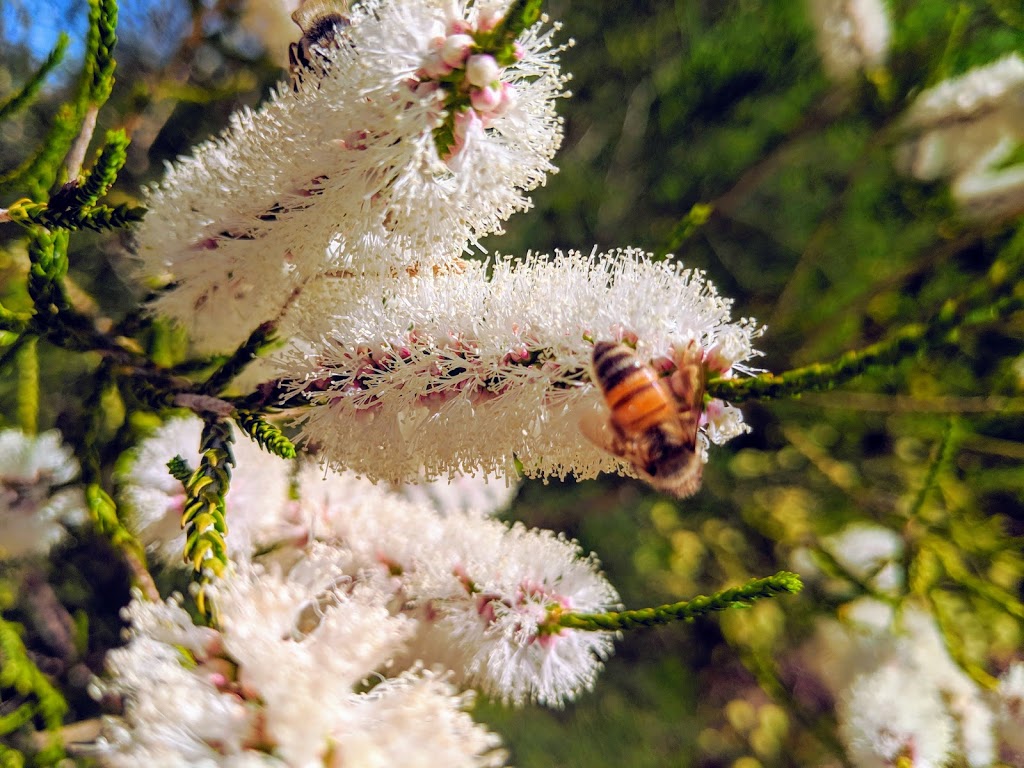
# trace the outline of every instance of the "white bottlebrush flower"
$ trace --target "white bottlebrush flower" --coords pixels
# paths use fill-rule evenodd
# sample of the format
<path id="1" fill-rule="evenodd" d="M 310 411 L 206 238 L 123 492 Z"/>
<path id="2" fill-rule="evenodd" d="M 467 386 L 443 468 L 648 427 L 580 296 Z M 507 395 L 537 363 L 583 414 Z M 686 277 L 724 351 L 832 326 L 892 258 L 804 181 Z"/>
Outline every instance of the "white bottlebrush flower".
<path id="1" fill-rule="evenodd" d="M 919 94 L 907 111 L 903 119 L 907 127 L 928 128 L 941 124 L 976 118 L 987 112 L 1000 109 L 1019 99 L 1017 95 L 1024 86 L 1024 61 L 1019 54 L 1013 53 L 991 64 L 975 68 L 962 75 L 946 80 Z"/>
<path id="2" fill-rule="evenodd" d="M 808 7 L 815 30 L 817 45 L 826 73 L 837 82 L 849 81 L 862 73 L 869 73 L 883 65 L 887 57 L 892 35 L 890 19 L 884 0 L 808 0 Z"/>
<path id="3" fill-rule="evenodd" d="M 877 525 L 862 523 L 855 523 L 844 528 L 838 532 L 822 539 L 821 545 L 827 555 L 831 557 L 852 576 L 881 593 L 897 594 L 904 584 L 905 576 L 901 562 L 904 546 L 903 540 L 897 532 Z M 825 589 L 834 594 L 849 594 L 851 587 L 849 579 L 842 574 L 826 581 L 819 560 L 821 555 L 808 548 L 800 547 L 791 554 L 791 566 L 803 577 L 820 581 Z M 891 616 L 885 616 L 881 623 L 886 627 L 891 620 Z"/>
<path id="4" fill-rule="evenodd" d="M 755 354 L 750 343 L 762 330 L 750 319 L 730 320 L 731 301 L 721 298 L 702 274 L 628 249 L 604 256 L 573 253 L 549 260 L 532 256 L 520 262 L 500 257 L 492 265 L 467 264 L 461 273 L 380 282 L 375 286 L 339 285 L 341 312 L 310 317 L 293 348 L 277 361 L 292 403 L 308 402 L 301 415 L 302 438 L 317 445 L 333 466 L 396 482 L 416 479 L 423 468 L 428 478 L 463 472 L 490 472 L 507 475 L 521 468 L 526 474 L 591 477 L 602 471 L 632 471 L 630 465 L 590 443 L 579 430 L 580 419 L 608 414 L 603 398 L 591 380 L 591 359 L 595 341 L 626 341 L 635 345 L 637 356 L 666 375 L 674 369 L 677 355 L 693 341 L 705 350 L 704 367 L 722 375 L 748 370 L 742 363 Z M 741 431 L 737 411 L 728 411 L 728 419 L 714 422 L 717 440 Z"/>
<path id="5" fill-rule="evenodd" d="M 490 695 L 519 705 L 528 700 L 558 706 L 592 686 L 603 661 L 611 653 L 614 634 L 562 629 L 553 624 L 559 611 L 600 612 L 616 607 L 618 597 L 592 557 L 583 557 L 578 545 L 548 532 L 508 526 L 475 513 L 440 512 L 431 506 L 411 502 L 390 491 L 348 474 L 322 473 L 309 466 L 300 473 L 297 485 L 300 513 L 319 538 L 339 543 L 352 553 L 352 574 L 395 595 L 392 607 L 419 619 L 418 629 L 401 661 L 407 664 L 417 661 L 453 669 L 456 680 L 480 688 Z"/>
<path id="6" fill-rule="evenodd" d="M 528 530 L 519 524 L 509 529 L 493 520 L 446 518 L 448 551 L 424 563 L 419 572 L 410 574 L 408 593 L 420 610 L 421 629 L 411 644 L 410 656 L 445 662 L 468 682 L 493 697 L 517 706 L 529 701 L 558 708 L 595 684 L 596 677 L 613 648 L 614 633 L 581 631 L 558 627 L 557 618 L 562 612 L 603 612 L 618 607 L 618 594 L 599 572 L 595 557 L 584 557 L 579 545 L 547 531 Z"/>
<path id="7" fill-rule="evenodd" d="M 0 430 L 0 552 L 0 560 L 34 554 L 44 554 L 63 536 L 65 524 L 79 524 L 85 520 L 87 513 L 84 495 L 80 487 L 64 487 L 78 475 L 79 466 L 70 449 L 62 443 L 60 432 L 53 430 L 33 437 L 17 429 Z"/>
<path id="8" fill-rule="evenodd" d="M 128 456 L 119 474 L 120 498 L 128 516 L 130 526 L 143 543 L 167 563 L 181 563 L 185 545 L 181 522 L 186 497 L 182 483 L 170 474 L 167 463 L 176 456 L 182 456 L 193 469 L 198 468 L 202 422 L 198 417 L 172 418 L 146 438 Z M 249 557 L 258 549 L 297 535 L 288 522 L 290 513 L 289 485 L 292 463 L 264 451 L 247 436 L 234 429 L 233 450 L 235 462 L 226 499 L 227 540 L 231 557 Z"/>
<path id="9" fill-rule="evenodd" d="M 913 671 L 891 663 L 857 677 L 844 695 L 839 705 L 840 733 L 847 747 L 849 757 L 857 768 L 889 768 L 900 764 L 900 757 L 912 768 L 942 768 L 947 765 L 953 747 L 954 727 L 937 689 L 921 687 L 914 678 Z"/>
<path id="10" fill-rule="evenodd" d="M 1019 163 L 1004 164 L 1024 140 L 1024 60 L 1015 52 L 995 62 L 942 82 L 920 94 L 908 109 L 901 122 L 909 138 L 896 150 L 896 165 L 900 171 L 922 181 L 951 178 L 954 199 L 968 215 L 978 218 L 994 218 L 1024 209 L 1024 167 Z"/>
<path id="11" fill-rule="evenodd" d="M 972 768 L 987 768 L 996 757 L 994 714 L 978 685 L 953 661 L 932 615 L 914 606 L 904 606 L 898 611 L 874 599 L 861 599 L 847 605 L 843 622 L 821 620 L 816 635 L 801 656 L 839 702 L 840 725 L 858 767 L 889 766 L 902 748 L 914 748 L 906 753 L 914 765 L 946 766 L 945 755 L 956 755 Z M 932 712 L 937 701 L 940 709 L 930 730 L 922 731 L 917 712 Z M 893 708 L 912 711 L 904 715 L 893 715 Z M 899 694 L 879 692 L 888 686 L 898 690 Z M 881 705 L 889 696 L 894 699 L 891 707 Z M 948 727 L 949 736 L 941 736 Z"/>
<path id="12" fill-rule="evenodd" d="M 344 551 L 318 546 L 286 575 L 243 564 L 210 589 L 221 620 L 220 630 L 203 630 L 204 636 L 188 628 L 189 618 L 175 601 L 145 608 L 136 600 L 126 613 L 132 624 L 129 644 L 108 654 L 109 677 L 100 690 L 122 696 L 124 715 L 108 720 L 105 736 L 97 746 L 105 764 L 116 766 L 140 765 L 281 766 L 406 765 L 497 766 L 505 761 L 496 737 L 475 724 L 464 711 L 470 700 L 436 674 L 416 669 L 368 687 L 414 626 L 411 620 L 388 613 L 383 596 L 365 585 L 353 585 L 342 576 L 349 558 Z"/>
<path id="13" fill-rule="evenodd" d="M 261 109 L 236 112 L 227 131 L 170 167 L 163 182 L 148 191 L 149 214 L 136 232 L 142 276 L 174 281 L 153 307 L 189 326 L 198 349 L 223 350 L 242 341 L 258 320 L 274 317 L 309 278 L 322 274 L 399 274 L 447 269 L 472 241 L 499 230 L 504 219 L 530 205 L 524 193 L 544 182 L 561 139 L 561 123 L 554 106 L 567 78 L 560 74 L 550 26 L 539 23 L 524 31 L 515 43 L 489 50 L 488 33 L 502 18 L 509 3 L 438 0 L 366 0 L 347 11 L 351 23 L 329 47 L 314 46 L 314 66 L 294 84 L 282 84 Z"/>

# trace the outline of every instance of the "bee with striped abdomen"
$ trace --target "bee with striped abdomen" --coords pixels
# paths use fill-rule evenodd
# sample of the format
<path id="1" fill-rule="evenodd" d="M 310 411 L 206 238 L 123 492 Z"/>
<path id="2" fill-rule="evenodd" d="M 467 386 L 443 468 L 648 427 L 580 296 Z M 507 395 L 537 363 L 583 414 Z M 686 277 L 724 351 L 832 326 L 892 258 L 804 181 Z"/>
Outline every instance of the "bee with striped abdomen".
<path id="1" fill-rule="evenodd" d="M 700 488 L 703 462 L 697 447 L 698 431 L 703 405 L 705 377 L 700 346 L 694 340 L 678 354 L 675 371 L 668 377 L 663 378 L 623 343 L 597 342 L 592 353 L 593 378 L 600 388 L 609 410 L 608 417 L 582 421 L 580 426 L 585 436 L 601 448 L 631 463 L 643 479 L 655 488 L 682 498 L 692 495 Z"/>
<path id="2" fill-rule="evenodd" d="M 305 72 L 316 70 L 320 65 L 317 49 L 323 50 L 335 42 L 340 31 L 349 26 L 351 22 L 347 15 L 349 8 L 349 0 L 304 0 L 292 14 L 292 20 L 299 26 L 303 33 L 302 38 L 297 42 L 291 44 L 289 48 L 290 71 L 295 82 L 301 79 Z"/>

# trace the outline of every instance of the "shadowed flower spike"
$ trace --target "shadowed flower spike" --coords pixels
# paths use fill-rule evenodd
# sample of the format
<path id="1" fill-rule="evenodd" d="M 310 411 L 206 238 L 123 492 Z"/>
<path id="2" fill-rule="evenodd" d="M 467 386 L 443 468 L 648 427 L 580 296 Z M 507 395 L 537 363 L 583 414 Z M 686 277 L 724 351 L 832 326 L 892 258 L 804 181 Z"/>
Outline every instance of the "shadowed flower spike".
<path id="1" fill-rule="evenodd" d="M 87 515 L 85 498 L 80 487 L 64 487 L 79 474 L 79 466 L 69 448 L 62 444 L 60 432 L 50 431 L 34 437 L 16 429 L 0 430 L 0 561 L 32 554 L 44 554 L 64 535 L 64 524 L 83 523 Z"/>
<path id="2" fill-rule="evenodd" d="M 636 347 L 637 356 L 665 375 L 674 369 L 677 352 L 695 341 L 703 351 L 703 365 L 711 375 L 731 375 L 756 353 L 750 344 L 762 329 L 750 319 L 730 320 L 731 301 L 721 298 L 702 274 L 667 262 L 655 262 L 642 252 L 624 249 L 607 255 L 570 253 L 550 260 L 531 256 L 519 262 L 500 257 L 490 266 L 469 263 L 462 273 L 380 282 L 338 302 L 347 310 L 332 317 L 309 317 L 293 349 L 278 360 L 279 374 L 294 394 L 312 404 L 301 416 L 302 438 L 317 445 L 330 465 L 393 481 L 416 480 L 424 464 L 427 478 L 478 471 L 512 474 L 518 465 L 526 474 L 591 477 L 602 471 L 633 472 L 626 463 L 588 442 L 578 427 L 584 416 L 608 413 L 602 397 L 591 381 L 591 358 L 595 340 L 624 341 Z M 706 409 L 706 437 L 720 443 L 746 430 L 738 410 L 713 401 Z"/>
<path id="3" fill-rule="evenodd" d="M 971 768 L 988 768 L 996 757 L 995 715 L 980 687 L 951 659 L 940 631 L 930 613 L 906 604 L 897 615 L 892 606 L 872 599 L 864 598 L 846 604 L 844 624 L 830 619 L 818 620 L 817 634 L 803 653 L 807 668 L 812 669 L 838 701 L 837 713 L 842 735 L 857 768 L 880 768 L 894 765 L 900 756 L 912 757 L 912 766 L 945 766 L 954 747 Z"/>
<path id="4" fill-rule="evenodd" d="M 953 196 L 968 215 L 977 218 L 993 218 L 1024 210 L 1024 164 L 1007 162 L 1024 141 L 1024 59 L 1015 53 L 986 66 L 975 68 L 960 76 L 946 80 L 920 94 L 904 115 L 901 127 L 911 136 L 896 152 L 896 165 L 903 172 L 923 181 L 951 178 Z"/>
<path id="5" fill-rule="evenodd" d="M 505 764 L 497 737 L 476 725 L 465 711 L 471 697 L 457 693 L 443 677 L 417 668 L 395 677 L 377 677 L 414 626 L 406 617 L 391 615 L 384 603 L 387 596 L 367 587 L 352 584 L 343 574 L 349 559 L 345 551 L 319 545 L 287 573 L 243 564 L 210 589 L 221 619 L 219 631 L 196 628 L 177 602 L 148 606 L 136 599 L 126 612 L 132 626 L 130 643 L 108 655 L 111 678 L 97 690 L 121 695 L 125 703 L 123 716 L 108 719 L 105 738 L 98 744 L 105 765 L 156 765 L 266 766 L 439 765 L 473 768 Z"/>
<path id="6" fill-rule="evenodd" d="M 348 26 L 338 32 L 333 45 L 312 47 L 316 63 L 292 84 L 282 84 L 261 109 L 236 112 L 227 131 L 170 167 L 163 182 L 148 191 L 149 213 L 137 232 L 137 252 L 144 277 L 174 281 L 153 307 L 190 327 L 197 348 L 222 351 L 242 341 L 254 325 L 249 319 L 274 317 L 303 283 L 315 275 L 394 274 L 448 270 L 468 244 L 499 230 L 504 219 L 530 205 L 523 193 L 541 184 L 555 169 L 550 162 L 561 141 L 561 124 L 553 102 L 565 92 L 557 61 L 561 48 L 552 47 L 553 27 L 540 22 L 526 29 L 513 44 L 491 33 L 505 16 L 507 3 L 475 3 L 447 0 L 365 0 L 347 11 Z"/>

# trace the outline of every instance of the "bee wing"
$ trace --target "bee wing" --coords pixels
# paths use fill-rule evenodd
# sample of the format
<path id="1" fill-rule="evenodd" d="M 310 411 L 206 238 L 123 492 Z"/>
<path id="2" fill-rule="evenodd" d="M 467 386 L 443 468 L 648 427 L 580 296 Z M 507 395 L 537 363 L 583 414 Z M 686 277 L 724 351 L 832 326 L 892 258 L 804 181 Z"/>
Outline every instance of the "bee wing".
<path id="1" fill-rule="evenodd" d="M 644 478 L 650 477 L 644 468 L 652 463 L 651 442 L 630 438 L 622 435 L 611 422 L 609 415 L 605 412 L 594 410 L 586 413 L 579 421 L 580 430 L 588 440 L 603 450 L 629 463 Z"/>
<path id="2" fill-rule="evenodd" d="M 623 451 L 623 441 L 611 423 L 608 413 L 603 410 L 589 409 L 579 421 L 580 432 L 592 443 L 603 450 L 621 458 L 625 458 Z"/>
<path id="3" fill-rule="evenodd" d="M 702 414 L 705 388 L 705 373 L 703 365 L 703 352 L 697 341 L 692 341 L 678 353 L 676 362 L 677 368 L 669 379 L 669 386 L 678 406 L 677 414 L 679 423 L 686 437 L 686 444 L 692 448 L 696 446 L 700 418 Z"/>

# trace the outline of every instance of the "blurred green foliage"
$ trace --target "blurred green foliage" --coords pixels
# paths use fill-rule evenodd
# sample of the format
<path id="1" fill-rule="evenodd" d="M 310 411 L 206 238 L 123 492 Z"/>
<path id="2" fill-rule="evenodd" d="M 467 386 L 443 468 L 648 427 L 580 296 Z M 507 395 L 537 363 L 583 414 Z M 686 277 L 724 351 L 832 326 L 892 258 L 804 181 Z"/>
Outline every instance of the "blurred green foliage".
<path id="1" fill-rule="evenodd" d="M 795 653 L 820 615 L 836 611 L 869 588 L 839 571 L 829 573 L 826 537 L 853 522 L 874 521 L 901 533 L 907 549 L 908 589 L 936 610 L 956 659 L 981 682 L 1002 671 L 1021 650 L 1024 511 L 1024 317 L 1020 312 L 960 331 L 916 358 L 860 377 L 836 392 L 743 406 L 752 433 L 712 451 L 702 493 L 686 501 L 668 500 L 635 483 L 606 478 L 591 483 L 527 483 L 508 516 L 566 532 L 597 553 L 628 608 L 671 602 L 790 567 L 798 553 L 821 550 L 827 575 L 798 596 L 686 625 L 632 632 L 623 638 L 594 692 L 562 711 L 513 711 L 482 701 L 476 713 L 505 736 L 517 766 L 698 766 L 702 768 L 839 765 L 830 697 L 800 669 Z M 823 73 L 804 6 L 791 0 L 671 0 L 636 2 L 549 0 L 545 9 L 577 43 L 563 54 L 574 94 L 560 105 L 567 131 L 557 175 L 534 194 L 535 207 L 485 244 L 503 253 L 637 245 L 705 270 L 740 315 L 765 321 L 763 367 L 778 372 L 884 339 L 898 326 L 935 319 L 948 299 L 973 288 L 1023 291 L 1024 237 L 1018 222 L 977 223 L 960 218 L 943 183 L 924 184 L 897 174 L 892 161 L 897 117 L 922 88 L 1024 47 L 1024 14 L 1005 0 L 893 0 L 894 37 L 887 80 L 837 87 Z M 127 127 L 134 136 L 113 202 L 137 203 L 140 185 L 159 176 L 161 164 L 217 131 L 236 107 L 255 104 L 282 73 L 257 47 L 242 45 L 240 3 L 190 4 L 144 5 L 154 20 L 122 34 L 117 85 L 99 127 Z M 59 599 L 70 612 L 91 617 L 73 665 L 51 664 L 76 718 L 96 714 L 77 668 L 98 669 L 118 634 L 117 608 L 126 601 L 126 576 L 110 557 L 103 572 L 87 555 L 108 545 L 90 536 L 53 554 Z M 77 236 L 68 257 L 76 303 L 131 328 L 139 290 L 130 283 L 127 238 Z M 89 426 L 74 392 L 95 374 L 95 362 L 40 345 L 40 428 L 58 424 L 73 442 L 91 428 L 118 435 L 112 446 L 127 446 L 136 424 L 117 421 L 118 403 L 109 403 L 110 423 Z M 0 175 L 19 167 L 75 85 L 59 81 L 0 131 Z M 25 309 L 25 245 L 11 224 L 0 230 L 0 300 L 7 309 Z M 0 98 L 26 82 L 46 54 L 21 42 L 0 51 Z M 16 385 L 5 359 L 0 398 L 3 426 L 17 421 Z M 181 340 L 159 329 L 142 338 L 151 351 L 181 349 Z M 26 621 L 25 642 L 55 656 L 38 629 Z M 680 226 L 699 205 L 708 205 L 708 217 Z"/>

